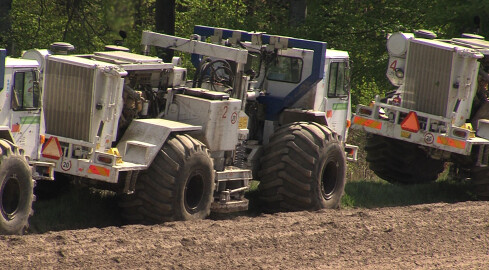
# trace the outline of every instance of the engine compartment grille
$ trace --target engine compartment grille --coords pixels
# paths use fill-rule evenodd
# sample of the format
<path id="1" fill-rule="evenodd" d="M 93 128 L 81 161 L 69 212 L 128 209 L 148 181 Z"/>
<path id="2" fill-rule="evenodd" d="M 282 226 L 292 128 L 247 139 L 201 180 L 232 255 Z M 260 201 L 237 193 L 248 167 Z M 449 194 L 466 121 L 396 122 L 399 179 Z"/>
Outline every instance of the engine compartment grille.
<path id="1" fill-rule="evenodd" d="M 90 68 L 54 61 L 48 59 L 45 71 L 44 86 L 45 91 L 43 101 L 45 105 L 44 107 L 46 127 L 46 133 L 85 141 L 89 141 L 90 137 L 92 98 L 92 93 L 94 77 L 94 70 Z"/>
<path id="2" fill-rule="evenodd" d="M 451 79 L 453 52 L 445 49 L 442 49 L 425 44 L 410 42 L 407 58 L 405 76 L 405 87 L 402 102 L 402 107 L 435 115 L 447 117 L 447 108 Z"/>

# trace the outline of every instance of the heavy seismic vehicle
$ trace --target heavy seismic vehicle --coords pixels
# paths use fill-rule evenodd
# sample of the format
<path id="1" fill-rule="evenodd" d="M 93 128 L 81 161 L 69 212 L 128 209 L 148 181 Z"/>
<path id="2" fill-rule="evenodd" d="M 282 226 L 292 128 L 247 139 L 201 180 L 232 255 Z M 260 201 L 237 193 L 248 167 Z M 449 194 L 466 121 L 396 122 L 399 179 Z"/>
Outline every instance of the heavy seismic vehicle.
<path id="1" fill-rule="evenodd" d="M 205 218 L 211 211 L 226 212 L 246 210 L 249 202 L 243 197 L 252 179 L 260 180 L 261 196 L 270 210 L 309 210 L 338 207 L 344 189 L 346 159 L 356 160 L 356 147 L 345 144 L 351 111 L 349 87 L 349 58 L 346 52 L 326 49 L 326 43 L 270 35 L 197 26 L 191 40 L 145 31 L 141 40 L 146 52 L 153 46 L 191 53 L 196 69 L 193 80 L 187 81 L 187 69 L 182 67 L 177 56 L 169 64 L 156 57 L 131 53 L 121 47 L 110 47 L 112 50 L 83 55 L 70 55 L 62 50 L 67 44 L 58 44 L 55 49 L 61 53 L 34 49 L 26 52 L 23 57 L 37 60 L 41 67 L 45 132 L 46 140 L 41 151 L 41 159 L 52 164 L 57 172 L 77 177 L 81 181 L 117 191 L 121 195 L 122 215 L 130 222 L 147 223 Z"/>
<path id="2" fill-rule="evenodd" d="M 460 38 L 444 39 L 436 39 L 436 34 L 423 30 L 413 33 L 394 33 L 388 37 L 387 48 L 390 57 L 386 75 L 392 84 L 398 88 L 382 99 L 378 97 L 369 105 L 358 105 L 352 125 L 368 132 L 366 148 L 367 158 L 371 168 L 379 177 L 392 182 L 415 183 L 435 180 L 444 168 L 444 162 L 452 162 L 451 171 L 460 177 L 472 179 L 476 194 L 483 198 L 489 198 L 489 109 L 488 96 L 489 42 L 477 35 L 465 34 Z"/>
<path id="3" fill-rule="evenodd" d="M 32 203 L 35 198 L 33 194 L 34 180 L 51 180 L 53 176 L 53 168 L 47 164 L 39 161 L 41 136 L 41 110 L 39 100 L 39 87 L 38 82 L 39 74 L 38 63 L 33 60 L 6 58 L 6 49 L 0 49 L 0 102 L 1 106 L 0 115 L 0 234 L 23 234 L 28 227 L 28 220 L 32 213 Z"/>

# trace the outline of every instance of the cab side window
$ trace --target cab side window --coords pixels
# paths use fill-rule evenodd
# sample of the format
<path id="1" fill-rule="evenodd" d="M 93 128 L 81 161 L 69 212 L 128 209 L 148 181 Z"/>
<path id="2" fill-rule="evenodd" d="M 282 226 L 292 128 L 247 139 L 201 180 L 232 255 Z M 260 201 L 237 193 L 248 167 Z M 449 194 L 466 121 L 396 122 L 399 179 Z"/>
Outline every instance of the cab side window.
<path id="1" fill-rule="evenodd" d="M 12 108 L 15 110 L 22 110 L 39 108 L 39 88 L 38 83 L 36 79 L 36 73 L 33 71 L 19 71 L 15 72 L 14 79 L 14 84 L 12 94 Z"/>
<path id="2" fill-rule="evenodd" d="M 299 58 L 290 57 L 282 56 L 278 56 L 276 60 L 272 64 L 269 68 L 267 75 L 268 80 L 276 81 L 280 81 L 290 83 L 299 83 L 301 80 L 301 76 L 303 64 L 303 60 Z"/>
<path id="3" fill-rule="evenodd" d="M 343 97 L 348 95 L 347 84 L 348 74 L 348 70 L 346 62 L 332 62 L 329 66 L 329 70 L 328 97 Z"/>

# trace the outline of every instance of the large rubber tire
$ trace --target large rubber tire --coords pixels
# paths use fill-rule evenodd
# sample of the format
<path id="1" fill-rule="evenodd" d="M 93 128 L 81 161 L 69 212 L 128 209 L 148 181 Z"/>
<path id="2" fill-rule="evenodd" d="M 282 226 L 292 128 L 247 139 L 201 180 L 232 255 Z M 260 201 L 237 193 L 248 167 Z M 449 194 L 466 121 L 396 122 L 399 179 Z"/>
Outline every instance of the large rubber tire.
<path id="1" fill-rule="evenodd" d="M 369 167 L 376 175 L 385 180 L 392 183 L 413 184 L 435 181 L 440 173 L 444 170 L 444 161 L 432 159 L 426 153 L 416 145 L 411 143 L 371 134 L 367 134 L 365 150 L 367 154 L 366 161 L 369 162 Z"/>
<path id="2" fill-rule="evenodd" d="M 271 137 L 269 144 L 265 145 L 264 154 L 261 160 L 262 166 L 259 173 L 260 179 L 259 189 L 261 198 L 264 203 L 263 207 L 266 212 L 312 210 L 317 210 L 325 208 L 338 208 L 344 191 L 346 162 L 345 154 L 337 139 L 336 134 L 328 128 L 317 123 L 297 122 L 280 127 Z"/>
<path id="3" fill-rule="evenodd" d="M 177 221 L 203 219 L 209 215 L 215 185 L 213 163 L 206 146 L 199 141 L 187 135 L 171 135 L 146 171 L 142 171 L 138 177 L 134 194 L 123 196 L 120 203 L 123 218 L 129 223 L 154 224 L 170 221 Z"/>
<path id="4" fill-rule="evenodd" d="M 32 213 L 32 204 L 34 200 L 33 190 L 34 186 L 30 168 L 25 158 L 19 153 L 19 149 L 11 143 L 4 140 L 0 140 L 0 213 L 0 234 L 22 234 L 26 232 L 29 224 L 28 220 Z"/>

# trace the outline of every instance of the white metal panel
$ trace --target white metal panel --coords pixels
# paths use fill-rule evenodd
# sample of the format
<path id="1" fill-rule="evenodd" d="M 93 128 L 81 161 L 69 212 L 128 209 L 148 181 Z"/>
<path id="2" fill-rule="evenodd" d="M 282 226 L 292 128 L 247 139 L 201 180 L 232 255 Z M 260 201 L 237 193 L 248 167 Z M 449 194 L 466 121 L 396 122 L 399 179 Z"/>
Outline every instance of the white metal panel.
<path id="1" fill-rule="evenodd" d="M 192 131 L 200 130 L 202 127 L 185 124 L 164 119 L 137 119 L 132 121 L 122 138 L 118 143 L 117 147 L 122 157 L 123 161 L 138 164 L 149 166 L 156 155 L 161 148 L 171 132 Z"/>
<path id="2" fill-rule="evenodd" d="M 121 108 L 122 89 L 123 83 L 121 76 L 127 75 L 125 71 L 114 65 L 82 58 L 70 56 L 49 56 L 46 65 L 43 92 L 46 122 L 46 132 L 58 136 L 91 142 L 97 142 L 101 148 L 109 144 L 114 140 Z"/>
<path id="3" fill-rule="evenodd" d="M 38 62 L 35 60 L 26 59 L 14 58 L 7 57 L 6 60 L 6 68 L 38 68 L 39 66 Z"/>
<path id="4" fill-rule="evenodd" d="M 33 159 L 39 159 L 39 138 L 40 132 L 44 132 L 43 124 L 42 120 L 41 109 L 34 109 L 14 111 L 12 109 L 11 98 L 14 81 L 14 73 L 20 71 L 31 72 L 34 70 L 40 68 L 38 62 L 34 60 L 11 58 L 7 57 L 6 60 L 5 81 L 4 88 L 0 93 L 0 107 L 2 108 L 0 111 L 0 124 L 9 127 L 15 143 L 24 150 L 26 155 Z"/>
<path id="5" fill-rule="evenodd" d="M 407 56 L 404 88 L 402 94 L 402 107 L 418 111 L 445 117 L 450 118 L 455 111 L 457 115 L 455 120 L 458 125 L 463 124 L 470 114 L 470 109 L 476 89 L 474 82 L 477 75 L 478 62 L 477 59 L 483 56 L 474 50 L 443 42 L 419 39 L 414 39 L 410 41 L 409 50 Z"/>
<path id="6" fill-rule="evenodd" d="M 212 57 L 217 57 L 243 64 L 247 62 L 248 51 L 243 49 L 234 48 L 215 44 L 211 44 L 204 42 L 157 33 L 149 31 L 143 31 L 141 44 L 147 46 L 157 46 L 170 49 Z"/>
<path id="7" fill-rule="evenodd" d="M 452 86 L 451 83 L 452 59 L 454 56 L 453 51 L 446 49 L 442 50 L 438 47 L 433 46 L 430 44 L 411 42 L 410 48 L 407 57 L 405 77 L 405 85 L 404 92 L 402 96 L 402 107 L 411 109 L 427 113 L 447 117 L 448 94 Z"/>
<path id="8" fill-rule="evenodd" d="M 316 85 L 316 92 L 313 109 L 327 113 L 326 114 L 327 125 L 340 136 L 342 141 L 346 141 L 347 133 L 348 132 L 347 123 L 351 115 L 351 102 L 350 97 L 328 97 L 328 93 L 330 74 L 330 67 L 332 62 L 340 63 L 344 63 L 348 64 L 349 58 L 348 52 L 335 50 L 326 50 L 326 57 L 323 79 Z"/>
<path id="9" fill-rule="evenodd" d="M 43 100 L 46 122 L 46 132 L 54 135 L 71 138 L 79 140 L 90 141 L 90 135 L 92 128 L 91 114 L 93 105 L 92 100 L 93 85 L 95 78 L 95 69 L 84 66 L 73 65 L 66 62 L 52 61 L 49 57 L 45 69 L 45 75 L 43 91 Z"/>
<path id="10" fill-rule="evenodd" d="M 18 111 L 12 113 L 11 124 L 10 128 L 16 144 L 20 147 L 25 150 L 25 154 L 31 158 L 35 159 L 39 158 L 38 154 L 39 146 L 40 127 L 41 119 L 40 110 L 35 110 L 33 111 Z"/>
<path id="11" fill-rule="evenodd" d="M 234 150 L 238 142 L 238 130 L 239 114 L 241 107 L 241 101 L 237 99 L 221 100 L 211 100 L 185 95 L 175 95 L 174 103 L 170 108 L 169 119 L 193 125 L 203 126 L 202 132 L 198 138 L 204 142 L 211 151 L 225 151 Z"/>

